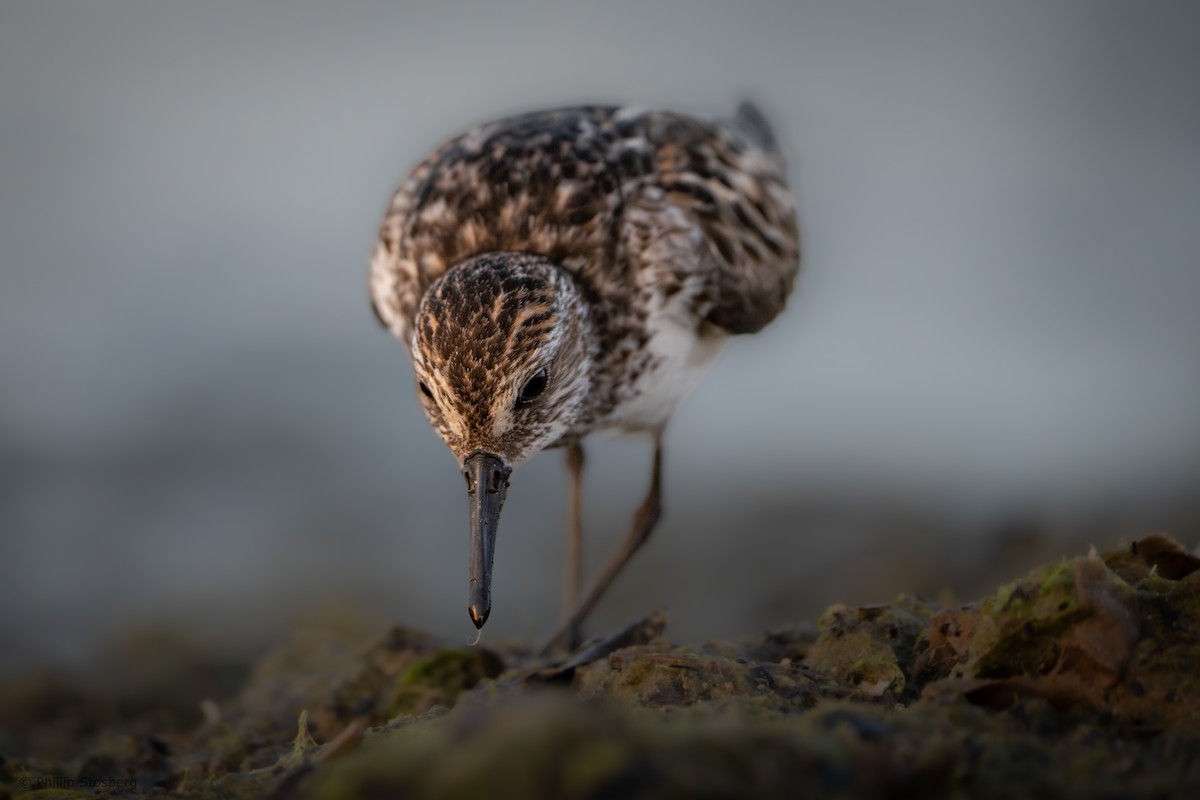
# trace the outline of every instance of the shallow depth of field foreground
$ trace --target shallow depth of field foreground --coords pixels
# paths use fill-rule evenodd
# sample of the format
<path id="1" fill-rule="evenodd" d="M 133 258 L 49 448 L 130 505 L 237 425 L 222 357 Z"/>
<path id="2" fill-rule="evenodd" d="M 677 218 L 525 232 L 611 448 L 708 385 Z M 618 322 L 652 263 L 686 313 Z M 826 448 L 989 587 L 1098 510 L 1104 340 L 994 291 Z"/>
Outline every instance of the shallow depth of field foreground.
<path id="1" fill-rule="evenodd" d="M 685 647 L 672 642 L 663 614 L 590 641 L 566 659 L 535 661 L 519 643 L 449 644 L 404 627 L 366 632 L 349 623 L 305 630 L 249 667 L 198 662 L 168 636 L 122 648 L 118 661 L 97 666 L 91 687 L 46 679 L 11 682 L 0 690 L 0 716 L 11 728 L 0 732 L 0 797 L 87 797 L 98 786 L 111 796 L 291 798 L 520 796 L 575 797 L 894 796 L 1195 797 L 1200 790 L 1200 697 L 1195 690 L 1195 665 L 1200 662 L 1200 559 L 1166 536 L 1153 536 L 1043 566 L 976 602 L 947 606 L 912 595 L 870 608 L 833 605 L 816 621 L 727 641 Z"/>

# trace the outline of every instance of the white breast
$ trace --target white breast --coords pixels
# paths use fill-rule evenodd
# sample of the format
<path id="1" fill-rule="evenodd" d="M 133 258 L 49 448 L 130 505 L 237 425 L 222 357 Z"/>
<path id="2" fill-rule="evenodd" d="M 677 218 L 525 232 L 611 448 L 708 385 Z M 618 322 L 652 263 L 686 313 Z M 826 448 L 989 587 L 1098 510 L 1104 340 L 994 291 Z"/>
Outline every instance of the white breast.
<path id="1" fill-rule="evenodd" d="M 696 333 L 694 324 L 681 324 L 674 316 L 662 315 L 651 319 L 652 335 L 647 345 L 651 354 L 653 367 L 643 372 L 633 384 L 631 396 L 615 408 L 606 421 L 606 426 L 628 431 L 656 430 L 662 427 L 678 405 L 694 388 L 713 363 L 729 336 L 715 329 L 701 336 Z"/>

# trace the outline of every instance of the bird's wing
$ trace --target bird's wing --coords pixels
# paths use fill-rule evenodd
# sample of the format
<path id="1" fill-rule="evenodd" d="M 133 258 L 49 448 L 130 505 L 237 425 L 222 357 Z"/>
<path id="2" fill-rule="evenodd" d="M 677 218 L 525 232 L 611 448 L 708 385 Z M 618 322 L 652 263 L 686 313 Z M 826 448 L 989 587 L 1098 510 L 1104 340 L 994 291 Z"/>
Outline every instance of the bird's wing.
<path id="1" fill-rule="evenodd" d="M 577 107 L 527 114 L 483 125 L 443 145 L 416 168 L 395 194 L 382 223 L 369 274 L 372 302 L 379 321 L 404 341 L 411 344 L 413 319 L 425 290 L 444 271 L 463 259 L 493 250 L 542 254 L 583 277 L 593 288 L 618 302 L 652 273 L 677 262 L 693 282 L 698 269 L 705 275 L 706 320 L 733 333 L 756 331 L 780 313 L 798 267 L 798 238 L 794 210 L 766 124 L 758 114 L 727 125 L 710 125 L 668 112 L 608 107 Z M 668 242 L 655 240 L 656 231 L 688 226 L 687 235 Z"/>
<path id="2" fill-rule="evenodd" d="M 650 126 L 659 128 L 653 138 L 659 143 L 656 174 L 629 203 L 625 213 L 625 248 L 640 263 L 644 282 L 661 282 L 668 292 L 692 289 L 695 315 L 732 334 L 758 332 L 783 310 L 800 266 L 800 240 L 795 206 L 783 173 L 783 161 L 766 121 L 752 106 L 744 106 L 729 124 L 706 125 L 681 116 L 659 113 Z"/>
<path id="3" fill-rule="evenodd" d="M 410 213 L 419 203 L 423 188 L 427 185 L 439 162 L 451 143 L 447 142 L 422 161 L 394 193 L 381 224 L 370 262 L 369 289 L 372 308 L 379 323 L 407 344 L 412 342 L 412 322 L 421 298 L 431 280 L 418 255 L 410 249 L 401 247 L 410 219 Z"/>

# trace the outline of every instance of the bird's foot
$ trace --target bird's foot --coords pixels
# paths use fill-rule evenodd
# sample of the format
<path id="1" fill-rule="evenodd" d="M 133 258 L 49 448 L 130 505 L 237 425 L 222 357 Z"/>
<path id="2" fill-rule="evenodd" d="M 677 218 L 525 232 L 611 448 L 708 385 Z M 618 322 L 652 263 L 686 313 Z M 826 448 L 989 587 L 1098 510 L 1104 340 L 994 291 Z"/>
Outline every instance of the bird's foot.
<path id="1" fill-rule="evenodd" d="M 541 680 L 553 680 L 572 673 L 575 669 L 606 657 L 611 653 L 622 648 L 647 644 L 662 635 L 666 625 L 667 617 L 664 611 L 657 611 L 606 637 L 595 637 L 557 658 L 543 664 L 537 673 Z M 559 641 L 559 635 L 567 632 L 565 628 L 547 641 L 539 657 L 548 660 Z"/>

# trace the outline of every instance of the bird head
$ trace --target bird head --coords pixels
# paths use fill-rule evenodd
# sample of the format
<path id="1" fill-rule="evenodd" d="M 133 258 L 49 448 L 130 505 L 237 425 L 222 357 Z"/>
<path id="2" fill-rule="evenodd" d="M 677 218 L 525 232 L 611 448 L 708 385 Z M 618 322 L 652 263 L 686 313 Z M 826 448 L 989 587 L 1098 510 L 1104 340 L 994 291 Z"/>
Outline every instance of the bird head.
<path id="1" fill-rule="evenodd" d="M 496 530 L 511 470 L 541 450 L 563 439 L 582 416 L 592 381 L 593 356 L 586 302 L 573 276 L 546 258 L 524 254 L 495 253 L 474 257 L 448 270 L 429 287 L 419 306 L 414 327 L 412 352 L 418 395 L 430 423 L 458 460 L 466 477 L 471 510 L 470 615 L 476 627 L 482 627 L 490 610 L 490 584 Z"/>

